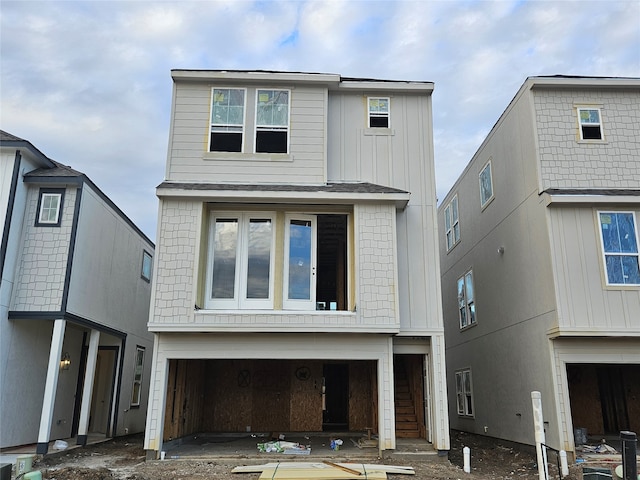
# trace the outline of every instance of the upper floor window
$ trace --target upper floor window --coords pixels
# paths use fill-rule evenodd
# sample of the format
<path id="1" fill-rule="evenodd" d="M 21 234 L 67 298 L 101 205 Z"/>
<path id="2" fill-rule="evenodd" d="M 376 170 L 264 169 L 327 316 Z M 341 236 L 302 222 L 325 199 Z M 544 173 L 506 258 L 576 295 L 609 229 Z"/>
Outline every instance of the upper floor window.
<path id="1" fill-rule="evenodd" d="M 141 277 L 148 282 L 149 282 L 151 278 L 152 262 L 152 255 L 144 249 L 143 254 L 141 270 Z"/>
<path id="2" fill-rule="evenodd" d="M 489 160 L 485 166 L 484 166 L 479 175 L 480 194 L 481 206 L 483 209 L 494 197 L 493 193 L 492 178 L 491 161 Z"/>
<path id="3" fill-rule="evenodd" d="M 638 243 L 638 239 L 634 212 L 598 212 L 605 267 L 608 285 L 640 285 L 640 273 Z"/>
<path id="4" fill-rule="evenodd" d="M 207 308 L 273 308 L 273 262 L 275 237 L 274 214 L 268 212 L 246 213 L 213 213 L 210 228 L 210 249 L 209 272 L 207 276 L 207 298 L 205 304 Z"/>
<path id="5" fill-rule="evenodd" d="M 474 294 L 473 278 L 472 271 L 471 270 L 457 280 L 457 288 L 458 308 L 460 329 L 476 324 L 476 316 Z"/>
<path id="6" fill-rule="evenodd" d="M 259 153 L 288 153 L 289 135 L 289 102 L 290 92 L 287 90 L 257 90 L 255 151 Z"/>
<path id="7" fill-rule="evenodd" d="M 132 389 L 132 393 L 131 402 L 130 406 L 135 407 L 140 406 L 142 387 L 142 379 L 144 364 L 145 348 L 140 346 L 136 346 L 136 354 L 134 368 L 134 377 Z"/>
<path id="8" fill-rule="evenodd" d="M 368 97 L 368 127 L 373 128 L 389 128 L 390 124 L 390 108 L 389 110 L 390 100 L 388 97 Z"/>
<path id="9" fill-rule="evenodd" d="M 213 88 L 211 118 L 210 151 L 229 152 L 242 152 L 244 139 L 245 90 L 241 89 L 229 89 Z"/>
<path id="10" fill-rule="evenodd" d="M 460 370 L 455 372 L 456 382 L 457 410 L 458 415 L 463 416 L 473 417 L 474 413 L 471 374 L 471 368 Z"/>
<path id="11" fill-rule="evenodd" d="M 580 131 L 580 140 L 603 140 L 603 135 L 600 109 L 596 108 L 577 108 Z"/>
<path id="12" fill-rule="evenodd" d="M 60 226 L 61 222 L 61 215 L 64 193 L 64 189 L 41 189 L 39 195 L 37 211 L 36 226 Z"/>
<path id="13" fill-rule="evenodd" d="M 347 214 L 311 214 L 264 212 L 212 212 L 210 229 L 205 308 L 216 309 L 272 309 L 279 305 L 288 310 L 347 310 L 348 298 Z M 275 278 L 281 280 L 276 286 Z"/>
<path id="14" fill-rule="evenodd" d="M 456 194 L 449 204 L 445 208 L 444 215 L 446 238 L 446 245 L 447 251 L 460 241 L 460 232 L 458 212 L 458 199 Z"/>

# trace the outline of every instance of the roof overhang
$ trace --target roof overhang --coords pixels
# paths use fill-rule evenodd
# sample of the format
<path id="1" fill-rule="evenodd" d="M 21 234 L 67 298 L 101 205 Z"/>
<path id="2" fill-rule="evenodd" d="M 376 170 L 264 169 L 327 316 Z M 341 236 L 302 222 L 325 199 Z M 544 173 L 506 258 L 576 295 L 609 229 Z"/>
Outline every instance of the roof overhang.
<path id="1" fill-rule="evenodd" d="M 585 205 L 591 205 L 598 204 L 602 205 L 619 204 L 640 204 L 640 190 L 606 190 L 548 190 L 542 193 L 541 197 L 546 206 L 574 205 L 578 204 Z"/>
<path id="2" fill-rule="evenodd" d="M 394 202 L 397 209 L 404 209 L 410 200 L 410 193 L 405 191 L 366 183 L 345 183 L 310 185 L 254 184 L 213 184 L 164 182 L 156 188 L 156 195 L 161 198 L 190 198 L 204 201 L 250 203 L 287 203 L 316 205 L 327 204 L 349 204 L 366 202 L 379 203 Z"/>

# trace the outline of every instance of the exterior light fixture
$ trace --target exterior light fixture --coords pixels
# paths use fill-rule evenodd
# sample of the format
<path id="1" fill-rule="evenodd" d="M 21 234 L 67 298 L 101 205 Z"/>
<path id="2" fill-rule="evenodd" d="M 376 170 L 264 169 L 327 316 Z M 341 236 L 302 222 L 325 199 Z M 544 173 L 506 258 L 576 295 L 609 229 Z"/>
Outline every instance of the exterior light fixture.
<path id="1" fill-rule="evenodd" d="M 70 366 L 71 362 L 69 353 L 65 352 L 62 356 L 60 363 L 60 368 L 63 370 L 68 370 Z"/>

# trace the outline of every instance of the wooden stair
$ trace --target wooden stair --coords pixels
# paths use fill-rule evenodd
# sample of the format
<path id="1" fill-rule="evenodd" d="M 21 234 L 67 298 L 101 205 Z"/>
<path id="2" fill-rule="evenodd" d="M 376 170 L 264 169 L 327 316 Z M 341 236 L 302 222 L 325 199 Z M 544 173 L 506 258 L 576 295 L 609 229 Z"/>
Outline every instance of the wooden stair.
<path id="1" fill-rule="evenodd" d="M 402 365 L 397 364 L 394 375 L 395 389 L 395 411 L 396 433 L 396 438 L 420 438 L 416 413 L 415 412 L 415 405 L 410 390 L 408 381 Z"/>

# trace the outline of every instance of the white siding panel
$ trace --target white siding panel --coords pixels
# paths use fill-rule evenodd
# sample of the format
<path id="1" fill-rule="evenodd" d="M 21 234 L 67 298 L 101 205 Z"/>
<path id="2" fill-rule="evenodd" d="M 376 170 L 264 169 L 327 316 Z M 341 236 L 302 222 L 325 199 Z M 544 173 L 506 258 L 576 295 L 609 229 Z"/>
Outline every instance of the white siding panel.
<path id="1" fill-rule="evenodd" d="M 640 305 L 640 289 L 626 287 L 606 286 L 605 274 L 598 230 L 596 211 L 589 207 L 551 207 L 550 212 L 550 235 L 553 240 L 554 247 L 553 251 L 559 310 L 559 326 L 589 331 L 608 330 L 627 330 L 640 333 L 640 326 L 637 312 Z M 636 210 L 636 216 L 640 217 L 640 210 Z"/>

